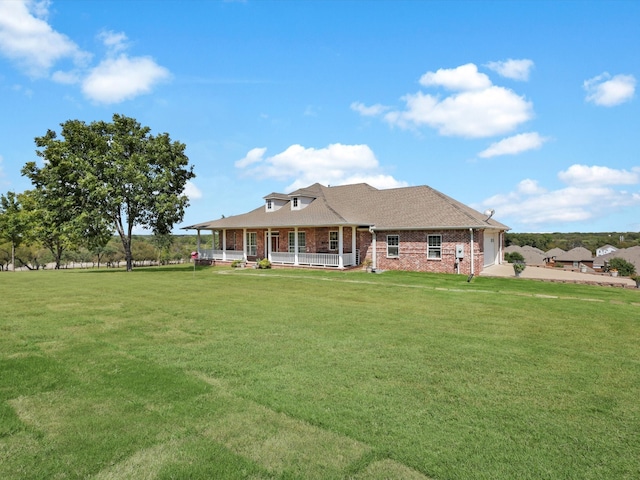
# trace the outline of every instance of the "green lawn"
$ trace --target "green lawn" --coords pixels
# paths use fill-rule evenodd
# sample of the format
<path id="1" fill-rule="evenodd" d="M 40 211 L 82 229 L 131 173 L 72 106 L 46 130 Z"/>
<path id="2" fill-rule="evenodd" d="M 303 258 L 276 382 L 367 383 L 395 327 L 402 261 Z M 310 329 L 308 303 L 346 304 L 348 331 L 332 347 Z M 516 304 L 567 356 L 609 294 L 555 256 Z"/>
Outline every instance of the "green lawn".
<path id="1" fill-rule="evenodd" d="M 0 479 L 56 478 L 137 479 L 291 478 L 596 479 L 640 479 L 640 291 L 506 279 L 476 278 L 469 284 L 464 276 L 403 273 L 326 272 L 302 270 L 237 271 L 220 267 L 197 270 L 186 266 L 125 271 L 109 270 L 9 272 L 0 275 Z"/>

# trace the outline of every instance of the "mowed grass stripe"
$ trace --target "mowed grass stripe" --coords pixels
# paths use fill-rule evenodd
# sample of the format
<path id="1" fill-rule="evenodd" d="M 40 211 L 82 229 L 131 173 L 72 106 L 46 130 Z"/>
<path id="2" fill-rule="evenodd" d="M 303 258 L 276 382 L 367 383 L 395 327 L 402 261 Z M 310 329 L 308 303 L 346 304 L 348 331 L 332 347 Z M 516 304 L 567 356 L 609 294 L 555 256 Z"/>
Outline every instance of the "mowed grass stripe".
<path id="1" fill-rule="evenodd" d="M 147 269 L 132 272 L 36 272 L 0 275 L 0 293 L 7 301 L 0 318 L 0 478 L 85 478 L 147 471 L 150 478 L 405 478 L 413 474 L 436 479 L 473 478 L 634 478 L 640 470 L 640 359 L 637 291 L 523 281 L 477 278 L 469 285 L 464 277 L 394 273 L 368 275 L 357 272 L 267 272 L 257 277 L 250 271 L 221 274 L 215 269 Z M 346 446 L 344 458 L 326 460 L 336 446 Z"/>

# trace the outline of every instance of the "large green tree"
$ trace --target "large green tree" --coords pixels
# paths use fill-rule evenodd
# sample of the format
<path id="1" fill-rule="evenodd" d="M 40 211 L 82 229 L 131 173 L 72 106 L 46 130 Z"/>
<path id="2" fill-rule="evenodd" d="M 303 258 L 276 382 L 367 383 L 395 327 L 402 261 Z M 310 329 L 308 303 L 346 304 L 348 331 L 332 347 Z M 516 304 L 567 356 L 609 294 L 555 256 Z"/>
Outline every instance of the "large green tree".
<path id="1" fill-rule="evenodd" d="M 36 138 L 37 153 L 44 161 L 43 167 L 29 161 L 22 171 L 56 208 L 70 214 L 64 221 L 72 223 L 85 239 L 105 238 L 105 224 L 119 233 L 122 242 L 128 270 L 132 269 L 131 241 L 133 230 L 136 226 L 150 230 L 155 234 L 168 234 L 175 223 L 182 221 L 189 200 L 184 193 L 187 181 L 195 176 L 184 151 L 186 145 L 171 140 L 168 134 L 151 135 L 149 127 L 143 127 L 135 119 L 115 114 L 111 122 L 98 121 L 88 124 L 78 120 L 70 120 L 62 124 L 61 138 L 53 131 L 49 130 L 46 135 Z"/>

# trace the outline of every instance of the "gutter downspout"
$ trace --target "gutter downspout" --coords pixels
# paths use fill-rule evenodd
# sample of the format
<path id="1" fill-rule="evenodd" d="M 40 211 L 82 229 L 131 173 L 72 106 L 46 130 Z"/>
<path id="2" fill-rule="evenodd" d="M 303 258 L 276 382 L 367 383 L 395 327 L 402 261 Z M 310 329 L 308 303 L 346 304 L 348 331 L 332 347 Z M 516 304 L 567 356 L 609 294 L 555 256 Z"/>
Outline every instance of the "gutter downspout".
<path id="1" fill-rule="evenodd" d="M 474 238 L 473 229 L 471 228 L 469 229 L 470 233 L 470 256 L 471 266 L 470 273 L 473 277 L 474 273 Z"/>
<path id="2" fill-rule="evenodd" d="M 372 237 L 372 269 L 377 269 L 377 264 L 376 243 L 376 234 L 374 228 L 375 227 L 369 227 L 369 232 L 371 233 Z"/>

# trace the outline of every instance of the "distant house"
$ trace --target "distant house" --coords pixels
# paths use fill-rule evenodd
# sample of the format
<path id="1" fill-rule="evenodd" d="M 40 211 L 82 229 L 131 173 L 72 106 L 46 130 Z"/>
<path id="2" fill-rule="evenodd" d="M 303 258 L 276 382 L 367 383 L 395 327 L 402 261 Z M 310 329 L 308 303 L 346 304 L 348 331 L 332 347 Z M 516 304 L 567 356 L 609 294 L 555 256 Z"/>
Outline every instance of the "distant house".
<path id="1" fill-rule="evenodd" d="M 608 254 L 612 253 L 618 250 L 617 248 L 611 245 L 608 244 L 603 246 L 596 249 L 596 257 L 599 257 Z"/>
<path id="2" fill-rule="evenodd" d="M 640 272 L 640 246 L 635 246 L 628 248 L 620 249 L 616 249 L 616 251 L 610 253 L 596 258 L 594 262 L 594 268 L 604 268 L 612 258 L 621 258 L 633 264 L 636 268 L 636 272 Z"/>
<path id="3" fill-rule="evenodd" d="M 472 274 L 479 274 L 485 267 L 502 261 L 504 233 L 510 228 L 428 186 L 421 186 L 379 190 L 365 183 L 328 187 L 317 183 L 287 194 L 272 193 L 264 197 L 264 204 L 249 212 L 193 225 L 183 228 L 197 231 L 199 259 L 221 261 L 241 260 L 250 262 L 267 257 L 273 265 L 312 266 L 343 269 L 356 266 L 366 262 L 376 269 Z M 214 244 L 209 248 L 202 248 L 199 237 L 202 231 L 213 232 Z"/>
<path id="4" fill-rule="evenodd" d="M 547 266 L 553 266 L 555 265 L 555 261 L 558 256 L 561 256 L 567 253 L 565 250 L 555 247 L 557 248 L 550 249 L 549 251 L 545 252 L 545 256 L 544 261 Z"/>
<path id="5" fill-rule="evenodd" d="M 593 264 L 594 258 L 590 250 L 583 247 L 577 247 L 555 257 L 555 263 L 556 265 L 560 264 L 566 267 L 576 268 L 580 268 L 581 266 L 585 266 L 589 268 L 593 268 Z"/>

